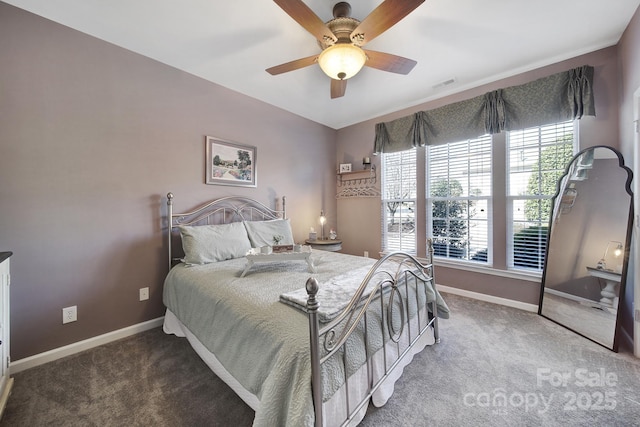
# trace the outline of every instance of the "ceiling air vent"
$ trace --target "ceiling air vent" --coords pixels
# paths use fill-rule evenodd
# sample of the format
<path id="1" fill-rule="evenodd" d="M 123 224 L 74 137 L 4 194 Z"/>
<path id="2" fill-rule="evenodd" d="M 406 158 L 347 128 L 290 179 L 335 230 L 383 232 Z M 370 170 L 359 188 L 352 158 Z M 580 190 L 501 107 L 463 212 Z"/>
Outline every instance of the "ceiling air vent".
<path id="1" fill-rule="evenodd" d="M 455 83 L 456 79 L 454 78 L 450 78 L 450 79 L 443 81 L 433 86 L 432 85 L 433 89 L 439 89 Z"/>

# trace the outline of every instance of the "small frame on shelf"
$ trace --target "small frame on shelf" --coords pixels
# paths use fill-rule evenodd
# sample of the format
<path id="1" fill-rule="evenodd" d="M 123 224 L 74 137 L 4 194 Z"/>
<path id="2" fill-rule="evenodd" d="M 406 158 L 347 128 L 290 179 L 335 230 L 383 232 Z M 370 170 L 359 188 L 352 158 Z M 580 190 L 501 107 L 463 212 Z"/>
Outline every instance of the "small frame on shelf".
<path id="1" fill-rule="evenodd" d="M 339 173 L 347 173 L 352 171 L 351 167 L 351 163 L 347 163 L 343 164 L 340 164 L 339 169 Z"/>
<path id="2" fill-rule="evenodd" d="M 366 169 L 354 171 L 342 172 L 338 174 L 338 185 L 342 186 L 344 184 L 375 184 L 376 180 L 376 170 L 375 165 L 371 165 L 370 169 Z"/>

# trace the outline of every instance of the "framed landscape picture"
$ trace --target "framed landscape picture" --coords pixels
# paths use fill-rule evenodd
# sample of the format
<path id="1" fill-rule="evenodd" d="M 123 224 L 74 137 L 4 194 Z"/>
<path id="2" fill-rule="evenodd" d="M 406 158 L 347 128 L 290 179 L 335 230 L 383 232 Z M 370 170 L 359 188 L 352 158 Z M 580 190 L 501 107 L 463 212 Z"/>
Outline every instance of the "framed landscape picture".
<path id="1" fill-rule="evenodd" d="M 209 136 L 206 136 L 206 184 L 215 184 L 241 186 L 256 187 L 256 147 L 244 145 Z"/>

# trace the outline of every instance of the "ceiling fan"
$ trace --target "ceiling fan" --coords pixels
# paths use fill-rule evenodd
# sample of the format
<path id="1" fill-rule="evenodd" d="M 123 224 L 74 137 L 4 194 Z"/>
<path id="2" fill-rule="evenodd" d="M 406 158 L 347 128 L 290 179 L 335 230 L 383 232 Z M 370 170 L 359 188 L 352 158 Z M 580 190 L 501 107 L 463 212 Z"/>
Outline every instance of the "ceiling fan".
<path id="1" fill-rule="evenodd" d="M 274 0 L 285 12 L 316 38 L 322 50 L 320 54 L 299 59 L 269 68 L 266 71 L 273 75 L 288 72 L 318 63 L 323 71 L 331 78 L 331 98 L 341 97 L 345 94 L 347 80 L 357 74 L 364 65 L 381 70 L 401 74 L 408 74 L 418 62 L 392 54 L 362 49 L 362 47 L 401 20 L 426 0 L 385 0 L 362 21 L 350 17 L 351 7 L 348 2 L 338 2 L 333 9 L 333 19 L 325 23 L 301 0 Z"/>

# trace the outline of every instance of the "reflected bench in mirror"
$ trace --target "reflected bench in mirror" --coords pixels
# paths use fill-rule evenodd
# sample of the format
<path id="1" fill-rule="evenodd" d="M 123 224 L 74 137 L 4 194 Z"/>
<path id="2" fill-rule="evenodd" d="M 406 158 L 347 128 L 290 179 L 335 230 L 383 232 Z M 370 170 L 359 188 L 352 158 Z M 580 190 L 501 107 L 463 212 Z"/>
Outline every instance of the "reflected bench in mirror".
<path id="1" fill-rule="evenodd" d="M 539 308 L 539 314 L 587 338 L 617 352 L 620 317 L 618 308 L 623 297 L 627 271 L 633 213 L 631 186 L 632 171 L 625 166 L 622 155 L 612 147 L 596 146 L 583 150 L 572 159 L 558 183 L 557 192 L 553 199 Z"/>

